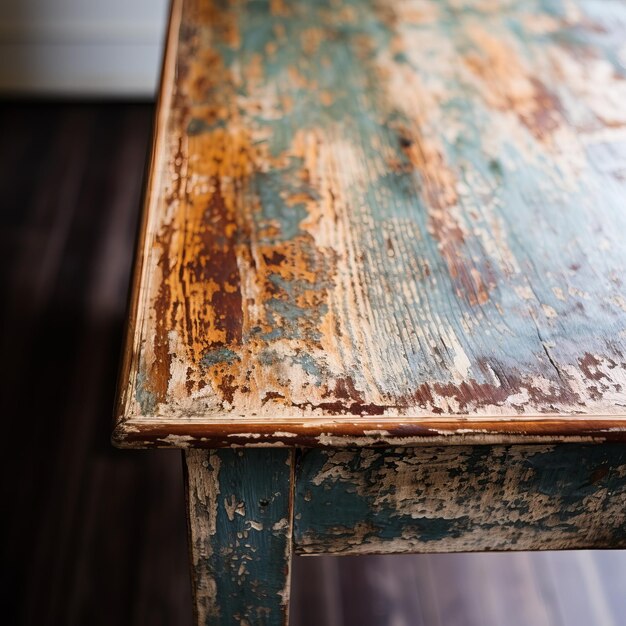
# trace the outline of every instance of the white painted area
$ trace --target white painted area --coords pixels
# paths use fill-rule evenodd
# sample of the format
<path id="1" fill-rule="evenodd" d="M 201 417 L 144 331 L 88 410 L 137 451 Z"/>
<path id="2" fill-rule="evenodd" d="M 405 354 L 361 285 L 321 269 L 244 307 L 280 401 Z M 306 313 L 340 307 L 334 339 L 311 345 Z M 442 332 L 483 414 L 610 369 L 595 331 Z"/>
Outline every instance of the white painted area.
<path id="1" fill-rule="evenodd" d="M 161 50 L 168 8 L 168 0 L 13 0 L 0 0 L 0 91 L 5 92 L 51 95 L 90 96 L 153 96 L 156 87 L 161 61 Z"/>

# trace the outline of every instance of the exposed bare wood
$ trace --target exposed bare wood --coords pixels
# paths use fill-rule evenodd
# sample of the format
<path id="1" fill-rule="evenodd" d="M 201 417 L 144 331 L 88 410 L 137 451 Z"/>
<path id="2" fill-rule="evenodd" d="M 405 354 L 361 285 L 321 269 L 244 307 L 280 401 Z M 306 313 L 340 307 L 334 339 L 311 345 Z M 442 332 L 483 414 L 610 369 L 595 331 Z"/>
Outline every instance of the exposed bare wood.
<path id="1" fill-rule="evenodd" d="M 292 2 L 176 0 L 173 10 L 122 380 L 115 441 L 127 446 L 324 445 L 414 444 L 440 436 L 467 443 L 626 439 L 626 274 L 625 215 L 626 77 L 617 44 L 625 38 L 626 4 L 617 1 L 479 0 L 296 0 Z"/>
<path id="2" fill-rule="evenodd" d="M 373 449 L 306 450 L 299 461 L 296 479 L 295 551 L 306 554 L 325 553 L 346 554 L 499 550 L 521 550 L 626 547 L 626 447 L 621 444 L 587 445 L 561 444 L 541 446 L 455 446 Z"/>

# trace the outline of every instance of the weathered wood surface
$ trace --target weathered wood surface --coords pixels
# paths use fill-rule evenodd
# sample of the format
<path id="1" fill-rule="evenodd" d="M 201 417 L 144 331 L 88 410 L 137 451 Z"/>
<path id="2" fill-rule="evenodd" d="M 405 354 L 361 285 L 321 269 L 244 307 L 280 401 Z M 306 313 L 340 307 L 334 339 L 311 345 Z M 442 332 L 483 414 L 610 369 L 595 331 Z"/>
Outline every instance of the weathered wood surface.
<path id="1" fill-rule="evenodd" d="M 292 488 L 293 450 L 226 450 L 214 451 L 192 450 L 185 454 L 192 577 L 195 617 L 197 626 L 275 626 L 287 624 L 288 616 L 293 513 L 292 504 Z"/>
<path id="2" fill-rule="evenodd" d="M 326 553 L 342 554 L 500 550 L 521 550 L 626 547 L 626 447 L 620 444 L 588 445 L 558 444 L 545 446 L 457 446 L 369 449 L 306 450 L 299 461 L 296 477 L 294 539 L 296 552 L 305 554 Z"/>
<path id="3" fill-rule="evenodd" d="M 305 445 L 386 443 L 452 435 L 454 442 L 626 437 L 626 245 L 626 70 L 624 64 L 626 3 L 618 0 L 175 0 L 120 393 L 116 441 L 122 445 L 220 446 L 235 443 Z"/>

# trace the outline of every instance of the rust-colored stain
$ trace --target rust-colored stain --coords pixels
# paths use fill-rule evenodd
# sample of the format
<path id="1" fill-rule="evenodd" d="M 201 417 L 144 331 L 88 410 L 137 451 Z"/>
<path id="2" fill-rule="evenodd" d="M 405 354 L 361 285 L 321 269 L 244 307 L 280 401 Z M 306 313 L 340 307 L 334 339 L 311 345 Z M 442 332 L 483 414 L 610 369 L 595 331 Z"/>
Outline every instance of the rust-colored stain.
<path id="1" fill-rule="evenodd" d="M 487 432 L 520 437 L 542 436 L 541 421 L 550 420 L 552 436 L 576 436 L 575 423 L 586 436 L 626 437 L 626 290 L 621 280 L 625 272 L 626 75 L 616 45 L 625 38 L 626 7 L 578 0 L 560 8 L 542 0 L 503 3 L 495 0 L 332 0 L 316 2 L 177 0 L 174 5 L 124 368 L 122 375 L 116 439 L 123 444 L 226 445 L 230 436 L 240 442 L 320 445 L 339 424 L 365 444 L 370 429 L 434 436 L 432 429 L 479 438 Z"/>

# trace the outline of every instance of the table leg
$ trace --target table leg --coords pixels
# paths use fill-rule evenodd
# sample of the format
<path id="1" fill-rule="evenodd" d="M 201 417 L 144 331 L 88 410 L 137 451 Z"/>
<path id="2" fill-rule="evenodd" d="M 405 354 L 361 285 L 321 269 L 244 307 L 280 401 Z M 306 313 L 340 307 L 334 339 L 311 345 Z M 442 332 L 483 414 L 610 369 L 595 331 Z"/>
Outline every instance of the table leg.
<path id="1" fill-rule="evenodd" d="M 293 514 L 293 450 L 265 449 L 188 450 L 184 454 L 187 494 L 187 508 L 195 618 L 198 626 L 219 626 L 235 624 L 239 626 L 275 626 L 288 624 L 288 613 Z"/>

